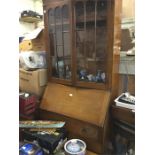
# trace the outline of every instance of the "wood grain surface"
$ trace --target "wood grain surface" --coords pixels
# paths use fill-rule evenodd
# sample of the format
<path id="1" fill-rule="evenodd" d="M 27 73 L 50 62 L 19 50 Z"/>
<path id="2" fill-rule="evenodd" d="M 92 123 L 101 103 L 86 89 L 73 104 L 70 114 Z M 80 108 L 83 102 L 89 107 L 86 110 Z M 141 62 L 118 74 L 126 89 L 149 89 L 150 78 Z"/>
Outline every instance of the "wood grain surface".
<path id="1" fill-rule="evenodd" d="M 110 92 L 101 90 L 88 89 L 84 89 L 67 86 L 59 84 L 52 83 L 48 83 L 40 106 L 41 109 L 57 113 L 74 118 L 80 120 L 88 122 L 96 125 L 101 126 L 103 125 L 108 107 L 110 96 Z"/>

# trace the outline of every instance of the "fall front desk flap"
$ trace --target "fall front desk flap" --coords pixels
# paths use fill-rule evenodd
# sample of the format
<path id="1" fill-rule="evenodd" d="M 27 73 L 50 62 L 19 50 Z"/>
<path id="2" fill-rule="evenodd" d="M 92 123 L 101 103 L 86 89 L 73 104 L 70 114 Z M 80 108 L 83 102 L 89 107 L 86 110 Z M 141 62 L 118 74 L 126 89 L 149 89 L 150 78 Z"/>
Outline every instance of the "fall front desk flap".
<path id="1" fill-rule="evenodd" d="M 84 121 L 99 126 L 103 126 L 110 99 L 110 93 L 109 91 L 90 89 L 86 89 L 74 87 L 67 86 L 59 84 L 52 83 L 48 83 L 41 103 L 40 108 L 47 111 L 56 113 L 73 118 Z"/>

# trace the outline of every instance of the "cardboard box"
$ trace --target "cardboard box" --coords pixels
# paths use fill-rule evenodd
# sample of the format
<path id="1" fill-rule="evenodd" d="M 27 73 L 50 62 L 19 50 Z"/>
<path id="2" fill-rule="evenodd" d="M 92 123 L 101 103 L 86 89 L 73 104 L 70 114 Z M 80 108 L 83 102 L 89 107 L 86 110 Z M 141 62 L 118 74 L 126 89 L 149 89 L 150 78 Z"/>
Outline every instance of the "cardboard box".
<path id="1" fill-rule="evenodd" d="M 31 51 L 29 50 L 34 51 L 45 51 L 44 35 L 44 29 L 42 28 L 38 28 L 36 29 L 29 34 L 26 35 L 23 40 L 19 45 L 19 50 L 22 52 L 27 51 Z"/>
<path id="2" fill-rule="evenodd" d="M 40 97 L 43 95 L 45 87 L 46 87 L 47 81 L 47 69 L 40 69 L 33 71 L 27 71 L 23 69 L 20 69 L 19 72 L 19 86 L 21 91 L 25 91 L 31 93 L 33 93 Z"/>

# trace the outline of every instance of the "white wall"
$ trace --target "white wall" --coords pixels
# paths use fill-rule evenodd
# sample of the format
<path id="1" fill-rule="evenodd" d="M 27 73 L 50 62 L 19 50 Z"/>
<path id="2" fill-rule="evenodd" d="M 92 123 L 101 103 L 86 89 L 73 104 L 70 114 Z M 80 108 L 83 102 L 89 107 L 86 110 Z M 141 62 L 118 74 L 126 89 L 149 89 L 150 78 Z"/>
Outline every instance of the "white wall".
<path id="1" fill-rule="evenodd" d="M 18 0 L 18 5 L 19 3 L 18 7 L 19 13 L 19 18 L 20 16 L 20 15 L 23 10 L 30 10 L 35 11 L 42 15 L 43 13 L 42 4 L 42 0 Z M 20 22 L 19 23 L 19 36 L 23 36 L 25 34 L 30 32 L 36 28 L 34 27 L 36 27 L 34 23 Z"/>
<path id="2" fill-rule="evenodd" d="M 23 36 L 25 34 L 29 33 L 35 29 L 35 24 L 31 23 L 21 22 L 19 24 L 19 36 Z"/>
<path id="3" fill-rule="evenodd" d="M 35 0 L 34 3 L 34 7 L 35 11 L 42 15 L 43 15 L 43 4 L 42 0 Z"/>
<path id="4" fill-rule="evenodd" d="M 135 16 L 135 0 L 123 0 L 122 3 L 122 16 L 123 20 L 125 18 L 133 18 L 134 20 Z"/>
<path id="5" fill-rule="evenodd" d="M 19 16 L 20 14 L 23 10 L 30 10 L 35 11 L 34 2 L 34 0 L 18 0 L 18 4 Z"/>

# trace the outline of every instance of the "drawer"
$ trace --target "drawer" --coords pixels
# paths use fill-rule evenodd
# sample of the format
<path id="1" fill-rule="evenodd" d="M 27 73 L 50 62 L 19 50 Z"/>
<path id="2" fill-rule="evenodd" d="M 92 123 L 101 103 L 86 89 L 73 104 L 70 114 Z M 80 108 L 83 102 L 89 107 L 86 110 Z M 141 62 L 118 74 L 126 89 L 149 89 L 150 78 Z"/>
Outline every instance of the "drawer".
<path id="1" fill-rule="evenodd" d="M 72 120 L 68 122 L 67 121 L 66 127 L 68 130 L 74 134 L 84 138 L 85 139 L 89 139 L 95 141 L 100 141 L 101 138 L 99 137 L 100 133 L 99 132 L 99 128 L 96 126 L 91 125 L 84 122 Z"/>
<path id="2" fill-rule="evenodd" d="M 78 120 L 71 118 L 58 114 L 50 112 L 43 110 L 40 109 L 39 112 L 39 119 L 42 120 L 51 120 L 60 121 L 64 121 L 66 122 L 65 127 L 67 129 L 68 133 L 68 138 L 70 139 L 74 138 L 78 138 L 84 140 L 86 142 L 87 146 L 88 149 L 94 152 L 101 154 L 105 149 L 105 145 L 103 145 L 103 128 L 88 123 L 83 121 Z"/>
<path id="3" fill-rule="evenodd" d="M 42 110 L 40 110 L 40 114 L 41 118 L 39 118 L 43 120 L 50 119 L 54 120 L 58 121 L 56 120 L 64 121 L 66 122 L 65 127 L 69 132 L 80 137 L 83 137 L 84 139 L 88 139 L 92 141 L 95 141 L 102 142 L 101 129 L 100 127 L 93 125 L 90 124 L 86 122 L 78 120 L 71 118 L 61 115 L 54 113 L 49 112 Z"/>

